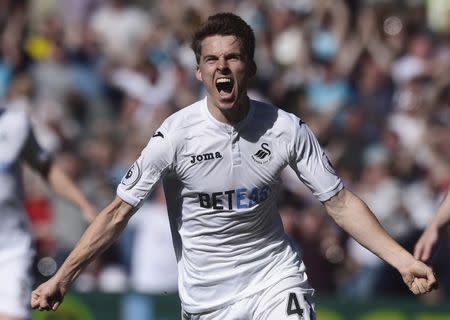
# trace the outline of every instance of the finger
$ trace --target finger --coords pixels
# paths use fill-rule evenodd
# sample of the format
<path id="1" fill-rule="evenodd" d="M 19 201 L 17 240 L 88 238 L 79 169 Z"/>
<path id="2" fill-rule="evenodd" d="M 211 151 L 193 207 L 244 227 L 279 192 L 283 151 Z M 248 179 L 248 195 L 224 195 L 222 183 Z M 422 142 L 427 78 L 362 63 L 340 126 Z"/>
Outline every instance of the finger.
<path id="1" fill-rule="evenodd" d="M 437 288 L 437 281 L 436 277 L 434 273 L 430 268 L 427 272 L 427 287 L 428 291 L 430 291 L 435 288 Z"/>
<path id="2" fill-rule="evenodd" d="M 419 290 L 416 283 L 413 281 L 410 285 L 409 287 L 411 292 L 412 291 L 415 295 L 419 294 Z"/>
<path id="3" fill-rule="evenodd" d="M 414 277 L 409 275 L 405 275 L 403 279 L 405 284 L 406 284 L 410 291 L 414 293 L 415 295 L 418 292 L 417 287 L 414 282 Z"/>
<path id="4" fill-rule="evenodd" d="M 49 297 L 48 295 L 41 295 L 40 303 L 39 305 L 39 309 L 40 311 L 45 310 L 50 310 Z"/>
<path id="5" fill-rule="evenodd" d="M 416 259 L 420 259 L 421 260 L 423 248 L 423 245 L 422 247 L 420 240 L 416 245 L 414 249 L 414 256 Z"/>
<path id="6" fill-rule="evenodd" d="M 430 258 L 431 252 L 431 247 L 425 243 L 419 242 L 416 247 L 415 250 L 414 256 L 418 259 L 422 261 L 426 261 Z"/>
<path id="7" fill-rule="evenodd" d="M 39 306 L 40 298 L 39 294 L 37 292 L 33 291 L 31 295 L 31 298 L 30 302 L 31 306 L 32 309 L 36 309 Z"/>
<path id="8" fill-rule="evenodd" d="M 412 283 L 410 288 L 412 292 L 416 295 L 422 294 L 426 292 L 425 284 L 422 281 L 421 283 L 421 279 L 417 279 L 419 278 L 415 279 L 414 280 Z"/>
<path id="9" fill-rule="evenodd" d="M 418 260 L 417 260 L 413 267 L 411 271 L 412 272 L 413 280 L 415 279 L 413 278 L 428 278 L 429 274 L 432 273 L 432 269 L 423 262 Z"/>
<path id="10" fill-rule="evenodd" d="M 427 280 L 422 278 L 415 278 L 414 281 L 414 283 L 417 287 L 420 294 L 424 294 L 424 293 L 428 292 L 427 285 Z"/>
<path id="11" fill-rule="evenodd" d="M 431 256 L 431 247 L 427 245 L 425 245 L 422 250 L 422 254 L 420 259 L 423 261 L 427 261 Z"/>
<path id="12" fill-rule="evenodd" d="M 60 304 L 60 301 L 56 301 L 53 305 L 52 310 L 55 311 L 57 310 Z"/>
<path id="13" fill-rule="evenodd" d="M 411 274 L 408 273 L 408 274 L 403 275 L 403 280 L 405 284 L 406 284 L 409 289 L 413 288 L 412 287 L 412 285 L 414 278 Z"/>

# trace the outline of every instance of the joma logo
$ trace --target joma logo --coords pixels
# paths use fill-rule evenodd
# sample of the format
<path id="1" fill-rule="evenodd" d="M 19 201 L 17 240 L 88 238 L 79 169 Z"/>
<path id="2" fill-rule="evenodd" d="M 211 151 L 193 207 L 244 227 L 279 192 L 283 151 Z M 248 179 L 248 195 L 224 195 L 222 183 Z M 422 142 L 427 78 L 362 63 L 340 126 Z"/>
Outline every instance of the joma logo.
<path id="1" fill-rule="evenodd" d="M 190 164 L 191 162 L 192 164 L 208 160 L 219 159 L 217 158 L 222 158 L 222 156 L 220 152 L 214 152 L 216 153 L 211 152 L 209 153 L 202 154 L 200 155 L 196 155 L 190 156 L 191 158 Z"/>

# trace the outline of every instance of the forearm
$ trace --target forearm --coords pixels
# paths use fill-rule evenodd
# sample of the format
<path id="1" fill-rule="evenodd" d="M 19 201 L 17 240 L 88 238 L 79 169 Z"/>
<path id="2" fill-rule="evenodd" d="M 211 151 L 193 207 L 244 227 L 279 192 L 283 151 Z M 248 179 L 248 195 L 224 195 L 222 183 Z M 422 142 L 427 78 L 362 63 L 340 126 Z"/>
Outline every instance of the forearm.
<path id="1" fill-rule="evenodd" d="M 54 191 L 63 198 L 79 208 L 83 211 L 91 206 L 86 198 L 79 189 L 72 181 L 63 171 L 58 165 L 52 164 L 47 174 L 47 178 L 48 182 Z"/>
<path id="2" fill-rule="evenodd" d="M 339 194 L 325 203 L 328 212 L 340 227 L 350 234 L 355 240 L 382 259 L 400 271 L 405 265 L 414 261 L 413 256 L 399 245 L 383 228 L 380 224 L 377 219 L 364 202 L 348 190 L 343 189 Z"/>
<path id="3" fill-rule="evenodd" d="M 440 205 L 432 219 L 429 224 L 431 228 L 436 228 L 437 230 L 441 229 L 450 223 L 450 191 L 449 191 L 443 201 Z"/>
<path id="4" fill-rule="evenodd" d="M 125 203 L 119 198 L 116 197 L 105 209 L 103 209 L 86 230 L 73 250 L 58 271 L 55 276 L 60 283 L 64 283 L 65 287 L 69 287 L 87 265 L 97 256 L 109 247 L 118 237 L 126 225 L 133 212 L 133 208 L 129 205 Z"/>

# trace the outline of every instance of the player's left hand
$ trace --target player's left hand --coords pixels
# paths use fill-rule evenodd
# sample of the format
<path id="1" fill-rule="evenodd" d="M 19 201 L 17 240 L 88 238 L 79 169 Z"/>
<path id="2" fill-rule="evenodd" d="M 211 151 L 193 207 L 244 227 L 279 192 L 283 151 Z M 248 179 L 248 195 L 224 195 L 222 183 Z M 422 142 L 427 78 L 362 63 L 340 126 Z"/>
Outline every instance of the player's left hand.
<path id="1" fill-rule="evenodd" d="M 402 270 L 400 270 L 403 280 L 408 287 L 413 293 L 417 295 L 426 293 L 431 291 L 436 288 L 438 283 L 434 274 L 431 268 L 420 261 L 415 260 L 413 264 Z"/>

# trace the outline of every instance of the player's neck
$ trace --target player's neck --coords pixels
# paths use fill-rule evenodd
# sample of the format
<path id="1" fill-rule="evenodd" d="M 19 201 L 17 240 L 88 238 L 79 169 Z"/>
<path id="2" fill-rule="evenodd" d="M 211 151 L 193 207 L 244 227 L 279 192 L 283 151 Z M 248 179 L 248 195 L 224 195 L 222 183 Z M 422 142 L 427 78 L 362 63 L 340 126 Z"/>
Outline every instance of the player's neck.
<path id="1" fill-rule="evenodd" d="M 236 102 L 234 106 L 228 109 L 220 108 L 213 105 L 207 104 L 208 109 L 212 116 L 218 121 L 226 124 L 233 125 L 238 123 L 245 119 L 249 111 L 250 107 L 250 102 L 248 97 L 244 96 L 243 98 Z"/>

